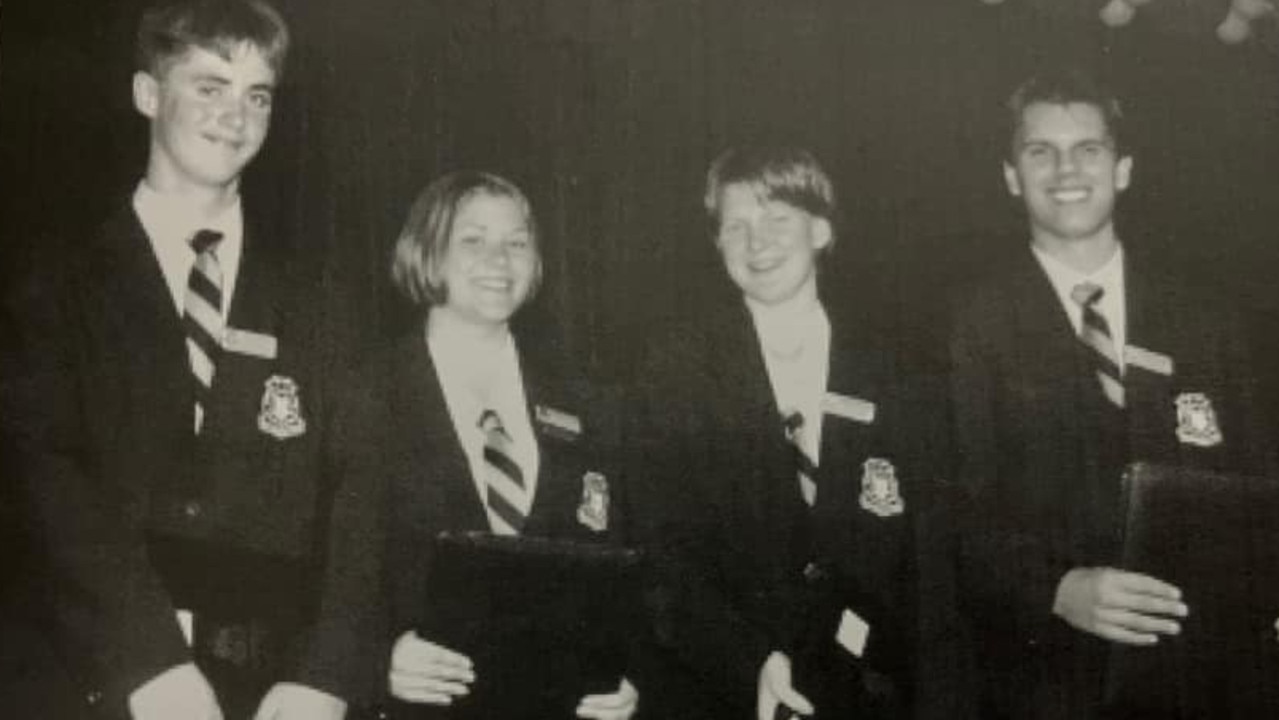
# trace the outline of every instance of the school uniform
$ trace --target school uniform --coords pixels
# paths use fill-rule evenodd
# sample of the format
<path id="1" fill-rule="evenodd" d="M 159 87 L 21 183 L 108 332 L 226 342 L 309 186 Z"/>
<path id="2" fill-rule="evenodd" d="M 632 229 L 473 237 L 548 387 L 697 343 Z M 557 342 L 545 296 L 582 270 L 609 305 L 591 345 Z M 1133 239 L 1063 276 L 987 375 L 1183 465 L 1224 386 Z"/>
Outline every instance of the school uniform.
<path id="1" fill-rule="evenodd" d="M 793 661 L 795 686 L 816 705 L 819 717 L 901 717 L 913 694 L 910 667 L 915 645 L 915 515 L 942 449 L 927 429 L 937 406 L 921 407 L 914 396 L 924 385 L 900 382 L 900 367 L 872 334 L 828 306 L 828 347 L 825 383 L 818 386 L 819 443 L 812 505 L 797 473 L 796 448 L 782 421 L 794 400 L 777 396 L 753 315 L 740 299 L 706 308 L 697 320 L 677 327 L 653 345 L 636 393 L 640 420 L 636 430 L 635 513 L 659 566 L 652 595 L 659 642 L 669 650 L 665 696 L 656 699 L 672 717 L 753 717 L 760 668 L 771 651 L 785 652 Z"/>
<path id="2" fill-rule="evenodd" d="M 279 236 L 248 206 L 230 222 L 241 236 L 225 320 L 227 332 L 196 432 L 195 389 L 181 315 L 138 210 L 137 195 L 92 235 L 53 245 L 43 272 L 20 287 L 8 309 L 19 329 L 19 357 L 6 382 L 6 435 L 27 492 L 35 529 L 42 615 L 31 623 L 50 627 L 50 638 L 85 704 L 106 715 L 124 715 L 127 695 L 158 674 L 195 657 L 214 684 L 229 718 L 248 715 L 282 655 L 292 627 L 303 622 L 308 599 L 317 505 L 322 501 L 318 448 L 326 408 L 325 387 L 346 349 L 343 327 L 317 288 L 280 254 Z M 193 638 L 188 641 L 175 611 L 194 612 Z"/>
<path id="3" fill-rule="evenodd" d="M 432 544 L 440 532 L 502 532 L 490 513 L 484 488 L 482 447 L 476 426 L 482 409 L 496 409 L 515 445 L 534 443 L 534 447 L 512 452 L 527 482 L 534 482 L 521 535 L 596 543 L 618 541 L 623 531 L 616 508 L 623 503 L 608 447 L 614 434 L 602 393 L 573 375 L 554 345 L 531 335 L 515 336 L 509 352 L 512 365 L 501 371 L 515 382 L 496 381 L 509 391 L 506 399 L 465 399 L 466 389 L 451 384 L 443 369 L 445 348 L 428 346 L 420 329 L 373 356 L 350 381 L 335 423 L 327 459 L 338 483 L 329 530 L 329 545 L 320 615 L 296 674 L 297 681 L 342 698 L 359 711 L 377 705 L 411 717 L 448 717 L 448 710 L 393 702 L 388 695 L 388 670 L 393 645 L 398 636 L 421 627 L 431 591 Z"/>
<path id="4" fill-rule="evenodd" d="M 1051 614 L 1057 585 L 1069 568 L 1114 565 L 1119 548 L 1121 476 L 1126 463 L 1139 460 L 1230 472 L 1261 473 L 1271 467 L 1261 433 L 1252 369 L 1237 321 L 1212 296 L 1119 253 L 1112 295 L 1122 295 L 1122 316 L 1107 319 L 1120 338 L 1124 407 L 1112 403 L 1098 377 L 1095 351 L 1079 339 L 1080 314 L 1069 303 L 1061 271 L 1026 251 L 1005 271 L 984 284 L 961 306 L 952 333 L 954 423 L 962 462 L 961 577 L 970 610 L 977 621 L 990 713 L 998 718 L 1098 718 L 1108 642 L 1075 629 Z"/>

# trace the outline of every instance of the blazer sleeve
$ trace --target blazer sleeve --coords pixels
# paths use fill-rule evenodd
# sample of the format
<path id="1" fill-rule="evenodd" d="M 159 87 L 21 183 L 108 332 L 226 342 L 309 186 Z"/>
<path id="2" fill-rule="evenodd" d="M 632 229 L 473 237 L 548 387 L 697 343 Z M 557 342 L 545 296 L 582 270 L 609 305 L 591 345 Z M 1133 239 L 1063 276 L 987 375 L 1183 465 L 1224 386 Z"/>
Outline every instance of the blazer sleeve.
<path id="1" fill-rule="evenodd" d="M 634 533 L 650 554 L 653 573 L 649 595 L 655 622 L 657 642 L 681 658 L 725 693 L 749 693 L 752 704 L 760 667 L 770 651 L 781 644 L 738 612 L 718 577 L 715 558 L 724 556 L 721 544 L 728 542 L 703 484 L 707 468 L 705 453 L 698 452 L 697 439 L 705 436 L 706 424 L 700 415 L 705 405 L 698 400 L 697 359 L 689 349 L 697 343 L 678 334 L 657 344 L 646 359 L 635 392 L 636 414 L 631 432 L 631 486 Z"/>
<path id="2" fill-rule="evenodd" d="M 317 617 L 303 641 L 294 680 L 329 693 L 359 707 L 384 699 L 391 647 L 384 574 L 388 518 L 386 473 L 381 470 L 378 434 L 390 429 L 378 410 L 379 402 L 371 386 L 356 379 L 353 372 L 339 395 L 338 407 L 325 434 L 324 474 L 334 485 L 331 508 L 325 525 Z"/>
<path id="3" fill-rule="evenodd" d="M 16 332 L 15 351 L 4 375 L 3 429 L 23 488 L 31 524 L 38 536 L 51 592 L 51 612 L 56 642 L 81 682 L 108 706 L 122 707 L 129 693 L 164 670 L 191 660 L 168 594 L 148 559 L 143 528 L 147 501 L 102 470 L 101 446 L 91 438 L 107 430 L 96 426 L 86 403 L 86 368 L 92 359 L 76 340 L 82 336 L 73 283 L 64 268 L 21 283 L 5 304 L 8 323 Z"/>
<path id="4" fill-rule="evenodd" d="M 1027 527 L 1005 495 L 1009 478 L 1000 476 L 998 424 L 1003 420 L 1000 416 L 998 364 L 987 338 L 991 315 L 975 305 L 960 315 L 952 327 L 950 387 L 957 463 L 956 517 L 959 546 L 959 584 L 976 617 L 997 618 L 1019 638 L 1033 642 L 1045 635 L 1054 621 L 1052 610 L 1058 582 L 1071 567 L 1067 559 L 1055 556 L 1036 528 Z"/>

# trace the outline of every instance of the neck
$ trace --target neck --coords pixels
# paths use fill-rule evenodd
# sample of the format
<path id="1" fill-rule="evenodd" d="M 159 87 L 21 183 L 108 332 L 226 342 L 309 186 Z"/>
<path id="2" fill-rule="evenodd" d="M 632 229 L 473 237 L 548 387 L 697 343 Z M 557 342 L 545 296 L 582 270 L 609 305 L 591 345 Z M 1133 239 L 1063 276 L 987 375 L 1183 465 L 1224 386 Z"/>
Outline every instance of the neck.
<path id="1" fill-rule="evenodd" d="M 802 317 L 808 315 L 820 306 L 817 290 L 815 274 L 810 276 L 800 288 L 790 297 L 773 304 L 765 304 L 748 297 L 746 299 L 747 304 L 754 313 L 766 315 L 771 319 L 789 319 Z"/>
<path id="2" fill-rule="evenodd" d="M 507 323 L 479 323 L 463 318 L 445 306 L 433 306 L 429 312 L 427 319 L 427 331 L 429 336 L 435 338 L 446 338 L 451 342 L 457 342 L 480 349 L 497 350 L 506 342 L 509 335 L 509 327 Z"/>
<path id="3" fill-rule="evenodd" d="M 1119 240 L 1109 226 L 1105 231 L 1091 238 L 1066 240 L 1036 236 L 1031 243 L 1041 251 L 1082 274 L 1091 274 L 1105 265 L 1119 249 Z"/>
<path id="4" fill-rule="evenodd" d="M 216 217 L 239 200 L 238 179 L 225 185 L 217 186 L 208 186 L 179 180 L 153 163 L 148 169 L 144 181 L 151 190 L 163 196 L 174 205 L 181 208 L 195 218 L 208 219 Z"/>

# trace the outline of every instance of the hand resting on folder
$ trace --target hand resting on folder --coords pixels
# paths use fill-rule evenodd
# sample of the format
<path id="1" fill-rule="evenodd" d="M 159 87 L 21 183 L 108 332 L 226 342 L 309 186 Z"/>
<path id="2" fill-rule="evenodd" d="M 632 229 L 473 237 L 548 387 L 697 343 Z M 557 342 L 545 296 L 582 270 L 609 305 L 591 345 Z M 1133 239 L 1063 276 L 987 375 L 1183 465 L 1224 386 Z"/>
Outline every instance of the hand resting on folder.
<path id="1" fill-rule="evenodd" d="M 393 648 L 388 681 L 391 694 L 402 701 L 438 705 L 451 705 L 454 698 L 469 694 L 469 686 L 476 678 L 472 662 L 467 656 L 421 638 L 413 630 L 400 635 Z M 597 720 L 626 720 L 634 714 L 638 703 L 638 692 L 626 678 L 622 678 L 618 692 L 586 696 L 577 704 L 576 717 Z"/>
<path id="2" fill-rule="evenodd" d="M 1180 631 L 1180 625 L 1175 618 L 1185 618 L 1189 613 L 1189 607 L 1182 602 L 1179 588 L 1150 576 L 1106 567 L 1074 568 L 1064 575 L 1058 586 L 1052 612 L 1075 628 L 1114 642 L 1131 645 L 1151 645 L 1157 643 L 1160 635 L 1177 635 Z"/>

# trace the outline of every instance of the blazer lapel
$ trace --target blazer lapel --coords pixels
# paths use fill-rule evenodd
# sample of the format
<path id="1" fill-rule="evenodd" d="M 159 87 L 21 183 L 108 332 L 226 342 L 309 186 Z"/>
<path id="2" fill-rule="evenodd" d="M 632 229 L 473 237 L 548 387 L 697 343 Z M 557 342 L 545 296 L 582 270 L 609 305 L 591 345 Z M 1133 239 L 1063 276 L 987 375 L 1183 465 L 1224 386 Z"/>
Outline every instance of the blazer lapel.
<path id="1" fill-rule="evenodd" d="M 1023 381 L 1017 384 L 1029 395 L 1030 404 L 1043 407 L 1072 408 L 1054 419 L 1073 431 L 1078 431 L 1088 397 L 1103 398 L 1098 384 L 1093 380 L 1090 365 L 1068 315 L 1045 273 L 1028 250 L 1019 270 L 1015 275 L 1006 307 L 1010 308 L 1015 350 L 1009 360 L 1014 366 L 1012 371 Z"/>
<path id="2" fill-rule="evenodd" d="M 744 456 L 722 461 L 738 470 L 727 475 L 731 484 L 718 490 L 732 494 L 733 501 L 747 508 L 753 518 L 770 518 L 779 537 L 787 536 L 804 509 L 792 450 L 786 439 L 763 354 L 749 310 L 740 299 L 723 315 L 710 325 L 711 366 L 705 369 L 709 376 L 718 379 L 711 415 L 730 429 L 732 442 L 726 445 Z"/>
<path id="3" fill-rule="evenodd" d="M 412 485 L 405 496 L 427 502 L 432 496 L 427 485 L 437 485 L 448 530 L 488 529 L 488 520 L 474 484 L 469 464 L 451 417 L 423 333 L 415 332 L 404 338 L 396 352 L 393 388 L 399 389 L 390 400 L 394 427 L 387 430 L 399 434 L 398 446 L 405 449 L 403 455 L 410 464 L 407 480 Z"/>
<path id="4" fill-rule="evenodd" d="M 1127 345 L 1169 358 L 1173 362 L 1168 375 L 1132 362 L 1133 351 L 1127 352 L 1124 384 L 1127 404 L 1129 439 L 1132 459 L 1156 460 L 1177 457 L 1172 396 L 1173 391 L 1176 359 L 1166 354 L 1173 350 L 1166 329 L 1176 323 L 1160 314 L 1168 311 L 1170 304 L 1162 293 L 1161 281 L 1145 273 L 1133 272 L 1131 263 L 1125 258 L 1125 288 L 1128 323 Z"/>
<path id="5" fill-rule="evenodd" d="M 157 422 L 183 424 L 177 420 L 179 416 L 187 418 L 184 428 L 189 434 L 193 389 L 181 322 L 158 261 L 131 205 L 127 205 L 105 227 L 91 256 L 91 273 L 100 281 L 86 285 L 86 310 L 92 318 L 90 331 L 100 339 L 96 342 L 104 364 L 117 363 L 126 375 L 140 380 L 131 384 L 137 393 L 136 415 Z"/>
<path id="6" fill-rule="evenodd" d="M 258 226 L 252 224 L 246 215 L 240 266 L 228 313 L 228 326 L 278 337 L 279 329 L 280 297 L 284 294 L 282 285 L 287 284 L 286 269 L 281 259 L 265 241 Z"/>

